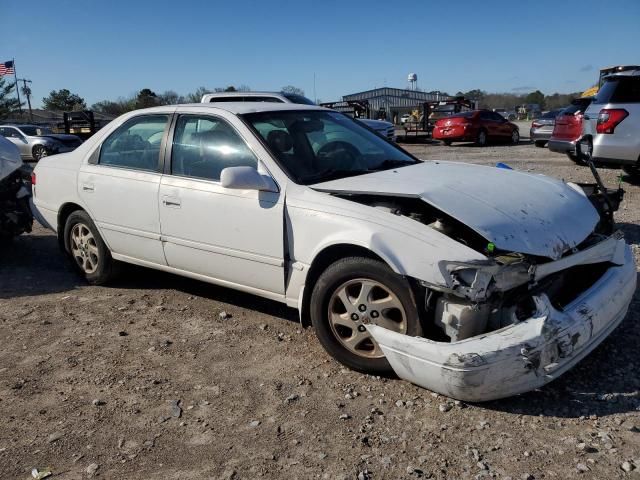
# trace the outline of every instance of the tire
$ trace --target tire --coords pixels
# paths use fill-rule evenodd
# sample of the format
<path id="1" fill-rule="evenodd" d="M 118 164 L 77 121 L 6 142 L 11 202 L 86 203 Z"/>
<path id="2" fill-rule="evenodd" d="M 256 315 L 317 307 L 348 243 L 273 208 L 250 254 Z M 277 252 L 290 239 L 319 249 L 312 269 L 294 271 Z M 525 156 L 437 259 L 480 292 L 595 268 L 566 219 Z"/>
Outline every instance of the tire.
<path id="1" fill-rule="evenodd" d="M 444 140 L 443 143 L 445 146 L 450 146 L 452 145 L 452 141 L 450 140 Z"/>
<path id="2" fill-rule="evenodd" d="M 545 147 L 545 146 L 547 142 L 545 141 L 535 141 L 534 144 L 536 147 L 541 148 Z"/>
<path id="3" fill-rule="evenodd" d="M 567 152 L 566 154 L 569 159 L 570 160 L 578 165 L 585 165 L 585 164 L 575 153 Z"/>
<path id="4" fill-rule="evenodd" d="M 349 257 L 337 261 L 329 266 L 319 277 L 312 289 L 310 311 L 312 325 L 321 344 L 330 355 L 345 366 L 360 372 L 375 375 L 388 375 L 394 372 L 392 368 L 364 327 L 364 323 L 375 323 L 411 336 L 420 335 L 422 331 L 415 300 L 410 286 L 406 279 L 398 275 L 382 262 L 364 257 Z M 383 303 L 389 307 L 381 309 Z M 361 295 L 365 295 L 366 299 L 361 300 Z"/>
<path id="5" fill-rule="evenodd" d="M 79 210 L 70 214 L 65 224 L 64 233 L 65 250 L 77 271 L 92 285 L 101 285 L 107 283 L 115 275 L 115 262 L 100 235 L 94 223 L 85 211 Z"/>
<path id="6" fill-rule="evenodd" d="M 34 161 L 38 161 L 42 158 L 47 156 L 48 154 L 47 150 L 46 149 L 43 145 L 35 145 L 32 150 L 32 154 Z"/>
<path id="7" fill-rule="evenodd" d="M 478 132 L 475 143 L 477 146 L 482 147 L 486 146 L 487 142 L 487 134 L 486 130 L 482 129 Z"/>
<path id="8" fill-rule="evenodd" d="M 512 132 L 511 139 L 511 143 L 515 145 L 518 145 L 520 141 L 520 139 L 519 130 L 515 129 Z"/>

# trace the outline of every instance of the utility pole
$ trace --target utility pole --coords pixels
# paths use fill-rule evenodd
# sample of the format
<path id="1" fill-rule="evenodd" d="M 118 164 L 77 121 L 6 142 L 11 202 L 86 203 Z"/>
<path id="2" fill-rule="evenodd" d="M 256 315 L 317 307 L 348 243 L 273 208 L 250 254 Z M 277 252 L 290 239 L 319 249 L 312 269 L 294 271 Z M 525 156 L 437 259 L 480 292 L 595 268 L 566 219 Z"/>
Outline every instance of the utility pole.
<path id="1" fill-rule="evenodd" d="M 27 99 L 28 104 L 30 121 L 33 122 L 33 117 L 31 104 L 30 100 L 31 94 L 31 90 L 27 83 L 32 83 L 32 81 L 28 79 L 23 78 L 21 79 L 16 78 L 16 82 L 18 81 L 22 81 L 23 83 L 23 92 L 25 95 Z M 17 83 L 16 84 L 16 90 L 18 90 Z"/>
<path id="2" fill-rule="evenodd" d="M 18 81 L 17 74 L 15 64 L 15 59 L 13 58 L 12 60 L 15 83 L 16 93 L 19 106 L 19 111 L 22 115 L 22 111 L 20 99 Z"/>

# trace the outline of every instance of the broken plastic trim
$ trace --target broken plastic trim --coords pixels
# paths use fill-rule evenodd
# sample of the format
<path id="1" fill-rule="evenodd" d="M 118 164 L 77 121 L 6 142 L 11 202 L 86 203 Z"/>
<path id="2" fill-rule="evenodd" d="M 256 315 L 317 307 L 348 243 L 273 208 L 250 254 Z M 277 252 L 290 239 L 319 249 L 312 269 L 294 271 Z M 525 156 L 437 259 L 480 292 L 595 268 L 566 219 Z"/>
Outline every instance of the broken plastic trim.
<path id="1" fill-rule="evenodd" d="M 611 236 L 585 249 L 564 257 L 558 260 L 541 264 L 532 264 L 523 259 L 513 258 L 512 263 L 500 264 L 495 260 L 491 260 L 486 263 L 470 263 L 450 261 L 443 261 L 438 264 L 444 278 L 449 282 L 445 287 L 422 281 L 418 281 L 422 286 L 468 299 L 473 302 L 479 302 L 486 301 L 496 291 L 505 292 L 529 282 L 534 283 L 538 282 L 552 274 L 580 265 L 603 263 L 610 263 L 614 265 L 622 265 L 624 261 L 625 244 L 622 232 L 618 231 Z"/>

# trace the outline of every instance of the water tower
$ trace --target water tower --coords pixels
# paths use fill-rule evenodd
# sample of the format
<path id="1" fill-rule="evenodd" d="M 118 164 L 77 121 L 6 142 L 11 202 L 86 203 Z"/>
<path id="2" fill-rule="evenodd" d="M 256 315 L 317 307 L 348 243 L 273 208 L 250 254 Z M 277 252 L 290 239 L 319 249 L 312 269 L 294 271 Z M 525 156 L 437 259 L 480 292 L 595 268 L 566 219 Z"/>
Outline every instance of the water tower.
<path id="1" fill-rule="evenodd" d="M 409 73 L 408 76 L 408 81 L 410 85 L 410 89 L 412 90 L 416 90 L 417 80 L 417 74 L 413 73 Z"/>

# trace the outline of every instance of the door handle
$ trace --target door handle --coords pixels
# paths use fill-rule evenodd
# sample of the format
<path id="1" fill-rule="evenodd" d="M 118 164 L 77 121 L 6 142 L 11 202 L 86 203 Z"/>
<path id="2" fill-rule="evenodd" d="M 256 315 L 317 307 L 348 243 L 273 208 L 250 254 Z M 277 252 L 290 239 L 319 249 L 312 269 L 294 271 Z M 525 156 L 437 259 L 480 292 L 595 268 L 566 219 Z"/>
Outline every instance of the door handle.
<path id="1" fill-rule="evenodd" d="M 92 192 L 94 191 L 94 185 L 89 183 L 84 183 L 82 186 L 83 191 Z"/>
<path id="2" fill-rule="evenodd" d="M 181 201 L 180 199 L 176 197 L 164 196 L 162 201 L 163 205 L 167 207 L 180 208 L 181 206 Z"/>

